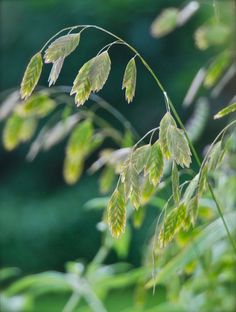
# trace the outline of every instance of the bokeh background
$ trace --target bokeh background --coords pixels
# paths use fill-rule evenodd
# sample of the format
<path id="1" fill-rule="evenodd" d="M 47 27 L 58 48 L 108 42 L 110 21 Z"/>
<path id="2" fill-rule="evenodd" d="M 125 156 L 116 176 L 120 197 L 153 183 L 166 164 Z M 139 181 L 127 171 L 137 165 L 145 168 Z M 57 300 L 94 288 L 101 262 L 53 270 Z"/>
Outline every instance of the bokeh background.
<path id="1" fill-rule="evenodd" d="M 194 47 L 193 30 L 210 14 L 212 9 L 206 0 L 204 5 L 205 9 L 196 14 L 185 26 L 158 40 L 151 37 L 150 26 L 153 20 L 162 9 L 168 6 L 179 6 L 180 1 L 176 0 L 67 0 L 1 0 L 0 5 L 0 49 L 1 53 L 0 64 L 0 91 L 19 86 L 26 65 L 32 55 L 39 50 L 49 37 L 64 27 L 79 24 L 96 24 L 108 29 L 122 37 L 140 51 L 156 72 L 168 91 L 183 119 L 187 120 L 191 113 L 191 108 L 187 110 L 182 107 L 183 98 L 196 72 L 211 56 L 212 50 L 203 52 Z M 49 270 L 63 270 L 65 262 L 79 258 L 88 263 L 92 259 L 99 247 L 101 237 L 95 226 L 101 218 L 101 211 L 89 211 L 83 208 L 87 200 L 99 196 L 97 176 L 83 176 L 79 183 L 72 187 L 65 185 L 62 176 L 62 167 L 65 143 L 63 142 L 49 152 L 39 155 L 32 164 L 24 159 L 28 149 L 27 145 L 18 148 L 15 152 L 7 153 L 0 146 L 0 266 L 15 266 L 20 268 L 24 274 Z M 130 120 L 139 133 L 143 134 L 158 124 L 164 112 L 164 100 L 160 91 L 142 65 L 138 62 L 138 77 L 135 101 L 131 105 L 126 104 L 121 90 L 122 76 L 125 66 L 131 55 L 122 45 L 111 49 L 112 67 L 111 77 L 100 94 L 119 110 Z M 95 55 L 103 46 L 111 41 L 109 37 L 90 28 L 83 33 L 79 48 L 67 59 L 57 84 L 71 85 L 78 70 L 84 62 Z M 151 207 L 143 227 L 136 231 L 132 239 L 128 261 L 136 266 L 140 263 L 142 247 L 146 244 L 150 234 L 150 228 L 155 214 Z M 197 148 L 201 149 L 210 140 L 220 124 L 209 126 L 207 135 L 199 141 Z M 40 81 L 41 86 L 46 86 L 50 66 L 46 66 Z M 214 112 L 218 110 L 221 99 L 215 100 Z M 114 262 L 116 258 L 115 254 L 111 254 L 107 261 Z M 227 97 L 227 92 L 221 96 Z"/>

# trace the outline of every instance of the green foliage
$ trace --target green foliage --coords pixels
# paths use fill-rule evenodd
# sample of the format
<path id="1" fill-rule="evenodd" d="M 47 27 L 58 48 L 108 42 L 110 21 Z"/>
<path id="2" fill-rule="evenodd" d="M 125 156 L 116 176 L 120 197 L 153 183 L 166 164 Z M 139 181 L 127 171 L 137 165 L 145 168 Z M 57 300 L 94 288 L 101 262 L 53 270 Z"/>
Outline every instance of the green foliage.
<path id="1" fill-rule="evenodd" d="M 23 79 L 21 83 L 21 89 L 20 91 L 22 99 L 25 99 L 29 97 L 33 91 L 39 80 L 41 73 L 43 65 L 42 58 L 42 56 L 40 52 L 39 52 L 33 56 L 28 64 L 24 74 Z"/>
<path id="2" fill-rule="evenodd" d="M 211 46 L 216 46 L 221 45 L 225 43 L 229 37 L 230 33 L 230 31 L 226 25 L 222 24 L 208 23 L 210 24 L 204 25 L 203 25 L 197 29 L 196 33 L 195 34 L 195 41 L 198 48 L 202 50 L 205 50 Z"/>
<path id="3" fill-rule="evenodd" d="M 227 49 L 220 54 L 219 54 L 210 65 L 207 71 L 204 81 L 204 85 L 208 88 L 209 88 L 216 84 L 216 83 L 230 64 L 231 62 L 231 55 Z"/>
<path id="4" fill-rule="evenodd" d="M 55 108 L 56 104 L 54 100 L 48 97 L 48 93 L 41 92 L 31 96 L 30 98 L 25 101 L 20 105 L 18 105 L 15 109 L 18 115 L 24 118 L 27 117 L 35 117 L 42 118 L 48 115 Z"/>
<path id="5" fill-rule="evenodd" d="M 154 37 L 161 37 L 166 35 L 176 28 L 177 24 L 178 14 L 178 9 L 174 8 L 170 8 L 163 10 L 163 11 L 154 21 L 151 26 L 151 32 Z"/>
<path id="6" fill-rule="evenodd" d="M 123 79 L 122 89 L 125 89 L 125 96 L 128 103 L 132 102 L 133 98 L 135 94 L 136 84 L 137 71 L 136 67 L 135 58 L 132 58 L 128 63 L 125 69 L 125 71 Z"/>
<path id="7" fill-rule="evenodd" d="M 229 105 L 223 109 L 218 112 L 214 117 L 214 119 L 218 119 L 223 117 L 229 114 L 234 112 L 235 110 L 236 112 L 236 103 L 233 103 Z"/>
<path id="8" fill-rule="evenodd" d="M 90 120 L 86 120 L 78 124 L 78 126 L 74 128 L 69 138 L 66 149 L 66 156 L 64 162 L 64 168 L 63 172 L 65 181 L 69 184 L 73 184 L 77 182 L 81 175 L 84 165 L 85 158 L 87 157 L 90 152 L 93 136 L 93 129 L 92 124 Z"/>
<path id="9" fill-rule="evenodd" d="M 36 129 L 37 123 L 35 119 L 31 117 L 27 118 L 23 118 L 16 113 L 13 113 L 8 119 L 5 125 L 5 127 L 3 133 L 3 144 L 5 148 L 9 151 L 10 151 L 16 148 L 21 142 L 25 142 L 29 140 L 34 134 Z"/>
<path id="10" fill-rule="evenodd" d="M 103 170 L 102 172 L 99 180 L 100 192 L 104 194 L 104 193 L 108 193 L 110 191 L 112 186 L 115 179 L 115 172 L 113 167 L 111 166 L 106 166 Z"/>

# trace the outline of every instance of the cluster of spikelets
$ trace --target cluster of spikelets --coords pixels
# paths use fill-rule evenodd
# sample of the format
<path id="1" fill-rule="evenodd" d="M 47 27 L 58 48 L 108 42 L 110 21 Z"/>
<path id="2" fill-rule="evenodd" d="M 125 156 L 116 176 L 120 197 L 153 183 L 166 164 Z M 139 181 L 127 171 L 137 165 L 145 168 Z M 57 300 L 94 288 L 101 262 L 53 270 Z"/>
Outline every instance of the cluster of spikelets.
<path id="1" fill-rule="evenodd" d="M 168 160 L 173 159 L 173 186 L 174 195 L 177 206 L 181 207 L 178 190 L 178 172 L 177 165 L 184 167 L 189 167 L 191 160 L 191 153 L 185 135 L 182 130 L 178 128 L 170 112 L 167 112 L 160 124 L 160 131 L 159 140 L 152 144 L 145 145 L 139 148 L 133 149 L 124 162 L 121 169 L 119 182 L 109 202 L 107 215 L 110 228 L 113 235 L 118 238 L 125 228 L 126 218 L 126 207 L 128 199 L 136 210 L 146 202 L 155 191 L 162 177 L 164 168 L 164 159 Z M 85 101 L 89 98 L 91 92 L 97 92 L 102 89 L 109 76 L 111 65 L 111 61 L 107 50 L 98 54 L 83 65 L 80 69 L 75 79 L 71 90 L 71 94 L 75 94 L 75 101 L 77 105 L 83 105 Z M 66 151 L 66 156 L 64 164 L 64 175 L 68 183 L 75 183 L 82 171 L 85 155 L 90 152 L 91 146 L 90 142 L 93 134 L 92 123 L 88 120 L 78 125 L 71 136 L 68 143 Z M 70 34 L 60 37 L 50 44 L 44 55 L 45 63 L 53 63 L 49 78 L 49 86 L 55 83 L 59 75 L 65 58 L 76 49 L 80 40 L 80 33 L 76 34 Z M 30 96 L 39 80 L 43 65 L 41 51 L 33 56 L 29 63 L 25 72 L 21 86 L 21 94 L 22 98 L 26 98 Z M 127 101 L 131 102 L 135 93 L 137 70 L 136 72 L 135 56 L 127 63 L 123 79 L 123 87 L 125 91 Z"/>
<path id="2" fill-rule="evenodd" d="M 98 54 L 83 65 L 79 71 L 73 83 L 71 94 L 75 94 L 75 101 L 78 106 L 83 104 L 88 99 L 91 92 L 97 92 L 102 89 L 109 76 L 111 65 L 111 61 L 107 50 Z M 75 34 L 68 34 L 60 37 L 50 44 L 45 53 L 44 57 L 45 63 L 52 63 L 52 68 L 49 77 L 49 86 L 54 85 L 58 78 L 64 62 L 65 58 L 75 50 L 79 44 L 80 40 L 80 33 Z M 42 53 L 38 51 L 31 59 L 26 69 L 21 85 L 21 97 L 24 99 L 28 98 L 32 93 L 39 80 L 42 71 L 43 63 Z M 132 58 L 127 65 L 124 74 L 122 88 L 126 90 L 126 98 L 128 102 L 131 102 L 134 96 L 136 83 L 136 69 L 135 58 Z"/>
<path id="3" fill-rule="evenodd" d="M 148 202 L 151 196 L 155 193 L 163 175 L 165 164 L 168 160 L 172 162 L 171 178 L 172 182 L 172 199 L 175 207 L 165 217 L 158 235 L 159 248 L 163 248 L 171 241 L 179 230 L 188 230 L 190 226 L 195 224 L 199 198 L 206 187 L 207 174 L 209 170 L 214 170 L 224 155 L 221 142 L 214 145 L 210 156 L 201 168 L 199 174 L 191 181 L 182 195 L 180 190 L 178 166 L 189 168 L 191 161 L 191 153 L 186 135 L 183 130 L 179 129 L 169 110 L 160 122 L 159 133 L 159 138 L 154 144 L 150 143 L 140 147 L 134 146 L 121 164 L 118 172 L 120 176 L 116 187 L 108 203 L 107 215 L 107 221 L 113 236 L 117 238 L 124 232 L 126 224 L 126 208 L 129 201 L 136 211 Z M 68 141 L 64 166 L 64 175 L 67 182 L 71 184 L 75 183 L 81 174 L 83 168 L 85 157 L 101 144 L 102 139 L 93 140 L 94 132 L 91 120 L 85 120 L 76 126 Z M 92 92 L 97 92 L 102 89 L 108 78 L 111 67 L 111 61 L 107 50 L 102 49 L 98 54 L 83 65 L 76 76 L 70 94 L 75 94 L 75 101 L 78 106 L 83 105 Z M 44 55 L 45 63 L 53 63 L 49 78 L 49 86 L 53 85 L 58 78 L 65 58 L 75 50 L 80 40 L 80 33 L 70 34 L 60 37 L 50 44 Z M 32 93 L 40 77 L 43 65 L 41 50 L 32 57 L 26 69 L 21 85 L 21 97 L 26 100 Z M 125 69 L 122 88 L 125 89 L 125 95 L 128 102 L 132 101 L 135 93 L 137 70 L 136 70 L 135 55 L 128 63 Z M 114 169 L 108 166 L 103 178 L 105 189 L 114 177 Z M 216 119 L 235 110 L 235 104 L 216 114 Z M 24 134 L 21 139 L 24 140 Z"/>

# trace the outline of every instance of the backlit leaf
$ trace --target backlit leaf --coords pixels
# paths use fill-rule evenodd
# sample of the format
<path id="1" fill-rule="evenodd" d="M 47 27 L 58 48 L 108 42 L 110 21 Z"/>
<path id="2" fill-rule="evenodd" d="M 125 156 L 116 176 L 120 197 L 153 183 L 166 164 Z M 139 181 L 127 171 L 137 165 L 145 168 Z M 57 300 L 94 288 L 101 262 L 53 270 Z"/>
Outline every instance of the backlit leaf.
<path id="1" fill-rule="evenodd" d="M 17 146 L 20 142 L 19 137 L 19 133 L 20 133 L 23 122 L 23 119 L 15 113 L 14 113 L 7 119 L 3 132 L 3 144 L 5 149 L 9 151 L 10 151 L 17 147 Z"/>
<path id="2" fill-rule="evenodd" d="M 66 149 L 66 154 L 70 159 L 74 159 L 81 158 L 85 157 L 88 152 L 89 152 L 90 148 L 91 141 L 93 133 L 93 129 L 92 124 L 90 120 L 87 120 L 80 123 L 75 127 L 70 136 L 68 142 Z"/>
<path id="3" fill-rule="evenodd" d="M 33 56 L 30 61 L 25 71 L 22 82 L 21 83 L 21 91 L 20 89 L 21 98 L 24 99 L 28 98 L 30 96 L 34 89 L 37 84 L 41 74 L 43 64 L 42 59 L 41 53 L 39 52 Z"/>
<path id="4" fill-rule="evenodd" d="M 109 192 L 111 188 L 115 178 L 115 173 L 114 168 L 110 166 L 106 166 L 103 170 L 101 175 L 99 181 L 100 192 L 104 194 Z"/>
<path id="5" fill-rule="evenodd" d="M 167 139 L 168 149 L 170 152 L 171 157 L 175 160 L 176 163 L 183 167 L 189 167 L 191 162 L 191 153 L 187 140 L 183 131 L 171 125 L 168 129 L 167 135 Z"/>
<path id="6" fill-rule="evenodd" d="M 50 99 L 46 93 L 40 92 L 42 93 L 37 93 L 33 95 L 28 99 L 21 104 L 19 104 L 16 108 L 16 113 L 22 117 L 40 117 L 40 118 L 44 117 L 50 113 L 55 107 L 56 106 L 56 102 L 52 99 Z"/>
<path id="7" fill-rule="evenodd" d="M 56 61 L 60 58 L 64 58 L 70 54 L 75 50 L 79 43 L 80 39 L 80 34 L 69 34 L 60 37 L 56 39 L 56 40 L 52 42 L 45 52 L 44 59 L 45 59 L 45 63 L 51 63 Z"/>
<path id="8" fill-rule="evenodd" d="M 129 249 L 131 240 L 131 231 L 129 226 L 127 226 L 125 232 L 119 240 L 113 240 L 113 248 L 116 252 L 119 258 L 123 258 L 127 257 L 128 253 L 129 253 Z"/>
<path id="9" fill-rule="evenodd" d="M 170 8 L 163 10 L 160 15 L 158 15 L 156 19 L 154 21 L 151 26 L 151 34 L 155 37 L 160 37 L 164 36 L 172 31 L 177 27 L 178 15 L 178 9 L 176 8 Z"/>
<path id="10" fill-rule="evenodd" d="M 230 29 L 225 25 L 221 23 L 215 23 L 213 24 L 205 24 L 198 28 L 196 32 L 195 33 L 195 42 L 198 48 L 202 50 L 204 50 L 210 47 L 211 46 L 216 46 L 224 44 L 225 42 L 229 37 L 230 33 Z"/>
<path id="11" fill-rule="evenodd" d="M 160 143 L 161 149 L 166 159 L 169 159 L 170 157 L 170 153 L 167 142 L 167 134 L 168 130 L 171 125 L 175 127 L 177 127 L 175 121 L 169 112 L 167 112 L 162 119 L 160 123 L 160 133 L 159 131 Z"/>
<path id="12" fill-rule="evenodd" d="M 125 199 L 124 188 L 122 184 L 117 188 L 116 188 L 111 197 L 108 204 L 107 217 L 108 224 L 112 234 L 115 238 L 117 238 L 124 232 L 126 223 L 126 214 Z"/>
<path id="13" fill-rule="evenodd" d="M 174 201 L 176 206 L 178 205 L 180 200 L 179 183 L 179 175 L 177 166 L 175 162 L 173 162 L 172 167 L 172 172 L 171 176 L 172 184 L 172 192 Z"/>
<path id="14" fill-rule="evenodd" d="M 135 60 L 133 57 L 128 63 L 125 69 L 125 71 L 123 79 L 122 89 L 125 89 L 125 96 L 128 103 L 132 102 L 134 95 L 135 95 L 136 83 L 137 72 Z"/>
<path id="15" fill-rule="evenodd" d="M 135 228 L 139 228 L 142 224 L 145 216 L 145 211 L 146 213 L 145 207 L 140 207 L 140 209 L 134 210 L 133 215 L 132 213 L 132 218 L 133 224 Z"/>
<path id="16" fill-rule="evenodd" d="M 19 134 L 19 138 L 20 142 L 25 142 L 31 139 L 34 134 L 36 130 L 37 126 L 38 123 L 36 119 L 32 117 L 28 118 L 23 119 L 23 121 Z"/>
<path id="17" fill-rule="evenodd" d="M 23 118 L 16 113 L 13 113 L 8 119 L 5 125 L 3 132 L 3 144 L 5 148 L 5 149 L 10 151 L 17 147 L 21 142 L 25 142 L 32 138 L 35 132 L 37 125 L 37 120 L 34 118 Z"/>
<path id="18" fill-rule="evenodd" d="M 163 173 L 164 165 L 163 155 L 160 146 L 159 141 L 158 141 L 152 145 L 151 148 L 151 152 L 146 165 L 145 170 L 145 175 L 147 175 L 148 174 L 150 182 L 155 186 L 157 186 L 157 185 L 160 181 Z"/>
<path id="19" fill-rule="evenodd" d="M 233 103 L 229 105 L 217 113 L 214 117 L 214 119 L 218 119 L 223 117 L 229 114 L 234 112 L 235 110 L 236 112 L 236 103 Z"/>
<path id="20" fill-rule="evenodd" d="M 219 54 L 211 64 L 208 69 L 205 77 L 204 84 L 207 88 L 209 88 L 215 85 L 216 83 L 223 74 L 225 70 L 229 67 L 231 60 L 231 59 L 230 55 L 228 51 L 224 51 L 223 53 Z"/>
<path id="21" fill-rule="evenodd" d="M 67 184 L 71 185 L 76 183 L 79 179 L 81 176 L 83 169 L 84 165 L 84 161 L 82 157 L 78 157 L 77 159 L 70 159 L 67 155 L 64 161 L 63 174 L 64 180 L 65 180 Z"/>

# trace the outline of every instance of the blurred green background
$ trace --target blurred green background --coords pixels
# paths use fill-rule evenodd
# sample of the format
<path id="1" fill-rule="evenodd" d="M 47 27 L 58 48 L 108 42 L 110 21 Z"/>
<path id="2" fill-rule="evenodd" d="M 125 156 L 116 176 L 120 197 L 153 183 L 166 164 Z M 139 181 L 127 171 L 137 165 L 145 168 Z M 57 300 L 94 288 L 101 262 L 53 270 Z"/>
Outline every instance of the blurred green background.
<path id="1" fill-rule="evenodd" d="M 112 31 L 136 47 L 152 66 L 168 91 L 178 111 L 182 113 L 181 117 L 185 120 L 189 117 L 191 109 L 184 111 L 181 106 L 186 92 L 196 72 L 208 59 L 213 51 L 201 52 L 194 46 L 193 31 L 213 9 L 206 2 L 205 7 L 184 26 L 158 41 L 150 36 L 150 26 L 153 20 L 162 9 L 168 6 L 179 6 L 180 1 L 168 0 L 79 0 L 0 0 L 1 25 L 0 34 L 1 42 L 0 87 L 2 91 L 19 85 L 26 65 L 31 56 L 55 33 L 64 27 L 79 24 L 96 24 Z M 40 155 L 31 163 L 24 160 L 28 147 L 24 146 L 11 153 L 6 153 L 1 146 L 0 153 L 0 266 L 16 266 L 22 269 L 23 273 L 39 272 L 45 270 L 63 270 L 65 262 L 81 258 L 85 261 L 90 261 L 96 253 L 100 244 L 100 234 L 95 228 L 101 217 L 101 211 L 86 211 L 83 206 L 86 201 L 99 195 L 97 177 L 84 176 L 76 186 L 70 187 L 65 184 L 62 178 L 62 166 L 64 155 L 64 142 L 51 151 Z M 131 55 L 122 45 L 111 49 L 112 67 L 111 77 L 100 94 L 119 110 L 130 120 L 139 133 L 143 134 L 158 124 L 164 112 L 164 99 L 151 78 L 139 62 L 138 67 L 137 94 L 131 106 L 126 104 L 121 89 L 122 75 L 126 64 Z M 57 84 L 71 85 L 78 70 L 84 62 L 95 55 L 103 46 L 111 41 L 109 37 L 90 28 L 83 33 L 79 48 L 66 61 Z M 142 249 L 151 233 L 150 225 L 155 215 L 155 211 L 150 209 L 144 225 L 133 237 L 128 261 L 137 266 L 140 262 Z M 211 126 L 205 139 L 199 143 L 199 148 L 212 139 L 215 130 Z M 46 66 L 39 84 L 46 86 L 50 66 Z M 111 254 L 107 262 L 115 262 L 115 255 Z M 218 110 L 217 102 L 213 110 Z"/>

